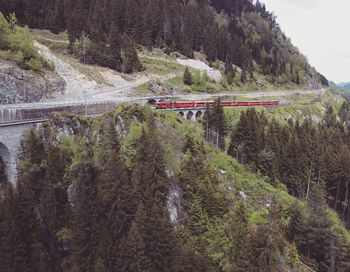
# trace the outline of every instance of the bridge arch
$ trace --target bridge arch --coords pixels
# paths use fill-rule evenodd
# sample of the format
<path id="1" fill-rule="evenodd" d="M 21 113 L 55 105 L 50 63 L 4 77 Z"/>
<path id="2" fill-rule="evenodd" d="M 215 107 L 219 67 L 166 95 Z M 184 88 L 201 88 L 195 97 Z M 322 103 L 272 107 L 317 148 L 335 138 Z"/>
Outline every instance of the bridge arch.
<path id="1" fill-rule="evenodd" d="M 193 111 L 188 111 L 186 115 L 186 119 L 188 120 L 192 120 L 194 114 Z"/>
<path id="2" fill-rule="evenodd" d="M 180 111 L 179 114 L 182 118 L 183 117 L 185 116 L 185 113 L 182 111 Z"/>
<path id="3" fill-rule="evenodd" d="M 203 112 L 201 111 L 197 111 L 196 116 L 195 114 L 196 119 L 198 119 L 202 117 L 203 116 Z"/>
<path id="4" fill-rule="evenodd" d="M 157 100 L 155 99 L 149 99 L 147 102 L 147 104 L 151 105 L 155 105 L 157 102 Z"/>
<path id="5" fill-rule="evenodd" d="M 3 181 L 4 180 L 0 180 L 0 184 L 4 182 L 8 182 L 10 180 L 11 176 L 11 169 L 12 159 L 10 151 L 8 147 L 4 144 L 0 142 L 0 158 L 3 163 L 5 169 L 4 169 L 7 180 Z"/>

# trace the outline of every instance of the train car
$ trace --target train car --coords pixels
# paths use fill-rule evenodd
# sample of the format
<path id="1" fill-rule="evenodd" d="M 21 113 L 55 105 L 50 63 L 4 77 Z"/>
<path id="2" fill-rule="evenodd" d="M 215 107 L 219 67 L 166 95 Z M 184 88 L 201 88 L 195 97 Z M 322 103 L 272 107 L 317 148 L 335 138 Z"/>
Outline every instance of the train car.
<path id="1" fill-rule="evenodd" d="M 212 107 L 216 104 L 215 103 L 214 101 L 167 101 L 163 102 L 158 102 L 155 104 L 155 108 L 158 109 L 171 109 L 192 108 L 201 108 Z M 224 101 L 220 102 L 222 107 L 246 107 L 267 106 L 278 106 L 280 101 L 278 100 L 272 100 L 270 101 Z"/>

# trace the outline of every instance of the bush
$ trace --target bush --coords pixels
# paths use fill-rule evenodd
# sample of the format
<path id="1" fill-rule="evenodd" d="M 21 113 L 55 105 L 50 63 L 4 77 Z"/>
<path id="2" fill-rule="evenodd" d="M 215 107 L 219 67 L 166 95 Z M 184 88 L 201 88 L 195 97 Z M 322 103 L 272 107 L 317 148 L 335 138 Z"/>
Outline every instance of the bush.
<path id="1" fill-rule="evenodd" d="M 22 52 L 20 51 L 16 53 L 14 57 L 14 58 L 16 62 L 16 63 L 20 64 L 23 63 L 24 59 L 24 56 Z"/>
<path id="2" fill-rule="evenodd" d="M 55 64 L 53 62 L 49 61 L 45 61 L 45 68 L 46 68 L 51 71 L 54 71 L 55 69 Z"/>
<path id="3" fill-rule="evenodd" d="M 39 71 L 43 68 L 43 66 L 40 60 L 39 59 L 31 58 L 30 60 L 25 62 L 25 68 L 31 70 L 38 72 Z"/>
<path id="4" fill-rule="evenodd" d="M 5 18 L 1 12 L 0 14 L 0 50 L 8 49 L 9 44 L 8 43 L 8 37 L 10 33 L 10 28 Z"/>
<path id="5" fill-rule="evenodd" d="M 12 58 L 13 53 L 9 50 L 0 50 L 0 59 L 11 60 Z"/>
<path id="6" fill-rule="evenodd" d="M 37 52 L 34 46 L 33 40 L 28 27 L 16 27 L 16 22 L 14 15 L 12 15 L 12 22 L 11 27 L 1 12 L 0 15 L 0 58 L 16 62 L 18 65 L 25 69 L 29 69 L 35 71 L 39 71 L 45 67 L 50 70 L 54 70 L 54 64 L 46 62 Z"/>

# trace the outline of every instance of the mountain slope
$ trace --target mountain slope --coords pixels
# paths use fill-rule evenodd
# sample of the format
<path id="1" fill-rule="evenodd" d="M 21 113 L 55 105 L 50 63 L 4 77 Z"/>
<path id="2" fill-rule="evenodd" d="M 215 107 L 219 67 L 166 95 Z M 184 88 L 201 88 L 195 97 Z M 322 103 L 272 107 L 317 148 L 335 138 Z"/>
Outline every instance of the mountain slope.
<path id="1" fill-rule="evenodd" d="M 0 0 L 0 10 L 7 14 L 15 10 L 21 23 L 40 28 L 49 28 L 55 31 L 68 30 L 71 45 L 72 49 L 80 46 L 76 40 L 90 41 L 88 50 L 81 57 L 85 61 L 101 64 L 120 71 L 131 72 L 142 69 L 133 49 L 134 43 L 150 48 L 155 47 L 163 48 L 166 52 L 177 51 L 191 58 L 194 51 L 200 51 L 206 55 L 208 61 L 213 63 L 217 60 L 225 62 L 225 71 L 228 83 L 232 83 L 237 74 L 242 82 L 253 80 L 255 72 L 269 76 L 269 81 L 278 84 L 289 82 L 299 85 L 304 85 L 310 88 L 316 88 L 328 84 L 326 79 L 310 66 L 306 59 L 290 42 L 279 27 L 275 17 L 259 1 L 255 4 L 248 0 L 237 0 L 231 1 L 215 0 L 210 2 L 202 0 L 181 1 L 141 0 L 108 0 L 104 1 L 92 0 L 69 0 L 64 2 L 56 0 L 50 1 L 48 5 L 46 0 L 35 1 L 31 0 L 14 0 L 8 1 Z M 25 3 L 24 7 L 19 3 Z"/>
<path id="2" fill-rule="evenodd" d="M 343 82 L 345 83 L 340 83 L 336 85 L 340 87 L 341 87 L 341 88 L 346 90 L 350 90 L 350 82 Z"/>
<path id="3" fill-rule="evenodd" d="M 146 107 L 123 105 L 103 116 L 92 118 L 56 114 L 52 116 L 49 122 L 29 133 L 23 145 L 22 161 L 18 186 L 15 191 L 2 189 L 3 196 L 0 200 L 0 267 L 8 265 L 11 256 L 15 256 L 17 261 L 12 264 L 19 271 L 23 271 L 24 262 L 28 271 L 72 271 L 71 267 L 84 267 L 84 271 L 138 271 L 131 266 L 143 262 L 146 268 L 140 271 L 189 271 L 218 272 L 247 271 L 287 271 L 304 272 L 301 260 L 317 271 L 336 271 L 342 272 L 349 271 L 350 236 L 335 213 L 327 209 L 323 195 L 318 193 L 316 184 L 312 186 L 308 200 L 302 201 L 288 194 L 285 186 L 277 181 L 272 183 L 267 177 L 252 172 L 252 168 L 239 164 L 236 160 L 205 141 L 203 124 L 185 120 L 176 113 L 168 111 L 154 111 Z M 24 245 L 36 246 L 36 250 L 16 250 Z M 5 232 L 14 225 L 11 235 Z M 15 238 L 23 235 L 26 240 Z M 248 129 L 254 134 L 256 130 Z"/>

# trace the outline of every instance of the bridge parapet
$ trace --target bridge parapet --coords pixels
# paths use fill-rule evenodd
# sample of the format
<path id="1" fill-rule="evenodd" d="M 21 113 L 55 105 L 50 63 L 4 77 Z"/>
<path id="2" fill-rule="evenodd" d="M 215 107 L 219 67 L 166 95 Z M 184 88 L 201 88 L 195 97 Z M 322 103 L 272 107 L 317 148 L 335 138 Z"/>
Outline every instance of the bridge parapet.
<path id="1" fill-rule="evenodd" d="M 51 104 L 35 106 L 27 105 L 16 105 L 0 106 L 0 124 L 11 124 L 19 122 L 21 123 L 26 122 L 31 122 L 37 120 L 43 120 L 48 119 L 50 114 L 54 112 L 67 112 L 72 114 L 83 115 L 90 115 L 101 114 L 106 112 L 112 109 L 116 106 L 117 102 L 108 102 L 104 103 L 99 103 L 83 104 L 79 103 L 63 104 L 62 105 L 56 104 Z"/>

